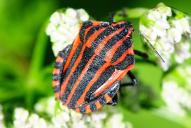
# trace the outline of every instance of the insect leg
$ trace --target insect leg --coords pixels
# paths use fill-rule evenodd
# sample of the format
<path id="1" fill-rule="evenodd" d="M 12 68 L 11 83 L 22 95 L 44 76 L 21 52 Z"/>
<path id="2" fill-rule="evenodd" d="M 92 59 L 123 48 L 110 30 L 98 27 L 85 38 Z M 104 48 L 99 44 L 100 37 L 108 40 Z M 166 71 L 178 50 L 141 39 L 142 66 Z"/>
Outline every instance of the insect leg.
<path id="1" fill-rule="evenodd" d="M 108 18 L 109 18 L 109 22 L 111 25 L 114 21 L 115 12 L 114 14 L 114 12 L 110 12 Z"/>
<path id="2" fill-rule="evenodd" d="M 125 83 L 120 85 L 121 87 L 128 86 L 136 86 L 137 84 L 138 83 L 136 78 L 134 74 L 133 74 L 130 70 L 127 74 L 131 80 L 131 82 L 129 83 Z"/>
<path id="3" fill-rule="evenodd" d="M 134 53 L 139 56 L 143 58 L 144 59 L 148 59 L 148 54 L 137 50 L 134 50 Z"/>
<path id="4" fill-rule="evenodd" d="M 118 101 L 118 95 L 116 94 L 112 99 L 112 101 L 108 102 L 107 105 L 112 105 L 113 106 L 117 105 Z"/>

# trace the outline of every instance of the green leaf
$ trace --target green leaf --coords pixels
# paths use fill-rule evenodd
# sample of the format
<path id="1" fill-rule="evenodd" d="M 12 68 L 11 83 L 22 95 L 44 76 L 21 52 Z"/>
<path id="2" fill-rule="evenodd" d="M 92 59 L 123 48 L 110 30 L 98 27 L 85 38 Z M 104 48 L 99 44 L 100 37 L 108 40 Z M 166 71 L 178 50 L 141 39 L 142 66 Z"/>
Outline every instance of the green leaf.
<path id="1" fill-rule="evenodd" d="M 152 110 L 148 111 L 142 110 L 136 113 L 129 112 L 128 110 L 123 107 L 120 107 L 121 112 L 124 114 L 125 118 L 124 120 L 128 121 L 132 123 L 133 127 L 138 128 L 187 128 L 184 125 L 178 122 L 173 121 L 164 117 L 162 117 L 155 113 L 155 111 L 150 111 Z"/>

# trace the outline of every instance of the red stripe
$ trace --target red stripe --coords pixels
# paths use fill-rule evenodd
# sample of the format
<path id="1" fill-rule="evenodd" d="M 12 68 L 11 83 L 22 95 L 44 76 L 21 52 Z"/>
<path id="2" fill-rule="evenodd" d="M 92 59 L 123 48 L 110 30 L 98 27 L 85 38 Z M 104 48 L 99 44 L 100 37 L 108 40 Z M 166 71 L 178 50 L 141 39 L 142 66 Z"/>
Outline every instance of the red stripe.
<path id="1" fill-rule="evenodd" d="M 106 64 L 103 65 L 96 73 L 94 77 L 88 84 L 85 89 L 83 93 L 77 102 L 77 105 L 79 105 L 83 103 L 84 101 L 85 96 L 86 94 L 94 83 L 97 81 L 100 76 L 110 64 L 111 63 L 106 63 Z M 129 38 L 130 32 L 126 35 L 128 36 L 126 36 L 115 44 L 107 53 L 105 57 L 105 61 L 106 59 L 107 61 L 108 62 L 109 59 L 109 62 L 110 62 L 118 47 L 120 47 L 121 44 L 122 46 L 123 41 L 127 38 Z M 98 52 L 101 51 L 100 47 Z M 119 30 L 118 33 L 120 32 Z"/>
<path id="2" fill-rule="evenodd" d="M 85 66 L 80 75 L 76 81 L 70 93 L 66 102 L 66 105 L 69 103 L 72 97 L 76 90 L 76 88 L 77 88 L 85 73 L 87 72 L 88 68 L 93 61 L 96 55 L 95 53 L 90 59 L 86 65 Z M 122 27 L 119 31 L 116 31 L 111 34 L 104 39 L 97 47 L 96 50 L 98 53 L 99 54 L 100 53 L 102 49 L 100 48 L 103 48 L 105 45 L 112 37 L 118 33 L 119 33 L 120 30 L 124 30 L 123 29 Z M 80 58 L 79 62 L 81 60 Z M 88 41 L 87 43 L 89 43 Z"/>
<path id="3" fill-rule="evenodd" d="M 78 35 L 74 42 L 73 43 L 71 51 L 69 55 L 68 54 L 68 58 L 64 67 L 63 69 L 64 73 L 68 67 L 75 52 L 80 43 L 81 43 L 79 33 Z M 85 35 L 84 33 L 85 36 L 89 30 L 95 26 L 100 24 L 100 22 L 98 22 L 94 21 L 92 26 L 88 27 L 85 31 Z M 83 24 L 81 24 L 81 27 L 79 28 L 81 28 Z"/>
<path id="4" fill-rule="evenodd" d="M 110 64 L 108 63 L 106 63 L 99 69 L 98 70 L 93 78 L 92 80 L 91 78 L 91 80 L 86 87 L 83 93 L 80 97 L 77 102 L 77 106 L 83 103 L 85 98 L 86 94 L 94 83 L 97 81 L 100 76 Z"/>
<path id="5" fill-rule="evenodd" d="M 116 80 L 117 78 L 118 80 L 122 78 L 121 74 L 122 75 L 125 74 L 130 70 L 128 68 L 127 71 L 121 70 L 122 71 L 117 70 L 113 73 L 109 80 L 104 83 L 99 89 L 95 91 L 95 96 L 98 96 L 99 95 L 110 87 Z M 113 46 L 112 47 L 107 53 L 105 58 L 106 59 L 104 60 L 111 61 L 112 58 L 116 51 L 122 44 L 125 39 L 129 38 L 131 34 L 133 29 L 129 29 L 129 31 L 127 35 L 122 39 L 119 41 Z M 119 63 L 118 61 L 122 61 L 126 56 L 123 56 L 129 54 L 134 54 L 132 47 L 126 50 L 126 51 L 118 60 L 117 63 Z M 111 64 L 114 65 L 116 64 Z"/>
<path id="6" fill-rule="evenodd" d="M 66 86 L 71 76 L 76 69 L 81 60 L 83 54 L 80 54 L 76 60 L 73 67 L 72 67 L 70 72 L 68 76 L 66 78 L 64 82 L 62 83 L 61 88 L 61 94 L 62 96 L 66 88 Z M 94 39 L 95 41 L 95 39 L 99 34 L 105 30 L 105 28 L 101 29 L 92 35 L 91 38 L 90 37 L 86 43 L 88 44 L 93 42 Z M 86 47 L 86 45 L 83 45 L 81 52 L 82 53 L 83 53 Z"/>
<path id="7" fill-rule="evenodd" d="M 133 55 L 134 53 L 132 46 L 131 48 L 127 49 L 122 56 L 121 56 L 111 65 L 115 65 L 119 63 L 125 59 L 128 55 Z"/>

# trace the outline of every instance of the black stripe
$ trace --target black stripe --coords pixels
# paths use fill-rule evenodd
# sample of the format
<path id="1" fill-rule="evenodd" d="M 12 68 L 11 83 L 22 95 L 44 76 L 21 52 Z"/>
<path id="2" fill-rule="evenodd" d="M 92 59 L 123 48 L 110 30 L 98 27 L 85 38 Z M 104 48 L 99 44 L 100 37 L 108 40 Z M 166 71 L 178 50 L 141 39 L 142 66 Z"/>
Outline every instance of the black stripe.
<path id="1" fill-rule="evenodd" d="M 71 45 L 67 45 L 69 46 L 66 46 L 63 50 L 58 53 L 58 57 L 59 57 L 63 58 L 63 62 L 55 62 L 55 63 L 54 67 L 58 69 L 62 70 L 64 65 L 65 65 L 66 59 L 67 59 L 71 49 Z"/>
<path id="2" fill-rule="evenodd" d="M 55 68 L 60 70 L 60 73 L 58 74 L 53 74 L 52 79 L 56 81 L 59 81 L 59 85 L 56 85 L 56 89 L 55 92 L 61 91 L 60 90 L 60 83 L 62 83 L 63 74 L 62 69 L 63 71 L 63 66 L 64 66 L 69 53 L 71 49 L 71 45 L 68 45 L 68 46 L 63 49 L 63 50 L 58 53 L 58 57 L 59 56 L 63 58 L 63 62 L 56 62 L 54 66 Z"/>
<path id="3" fill-rule="evenodd" d="M 55 85 L 54 90 L 55 93 L 60 91 L 60 86 L 56 86 Z"/>
<path id="4" fill-rule="evenodd" d="M 80 43 L 80 44 L 75 51 L 75 52 L 71 60 L 69 65 L 66 69 L 66 72 L 63 74 L 65 74 L 63 78 L 63 82 L 68 75 L 69 75 L 70 71 L 74 64 L 81 51 L 82 45 L 82 43 Z"/>
<path id="5" fill-rule="evenodd" d="M 92 43 L 91 46 L 91 48 L 96 49 L 96 48 L 99 44 L 100 43 L 108 36 L 114 32 L 120 29 L 121 28 L 125 28 L 123 27 L 127 26 L 127 23 L 122 23 L 124 24 L 119 24 L 113 27 L 114 26 L 110 26 L 106 28 L 105 29 L 102 33 L 100 33 Z"/>
<path id="6" fill-rule="evenodd" d="M 85 39 L 87 41 L 91 35 L 92 35 L 97 31 L 101 29 L 109 26 L 109 23 L 107 22 L 100 22 L 100 25 L 95 26 L 90 29 L 85 36 L 86 36 Z"/>
<path id="7" fill-rule="evenodd" d="M 127 23 L 122 23 L 124 24 L 119 24 L 115 26 L 116 27 L 111 26 L 108 28 L 107 28 L 99 35 L 97 37 L 93 43 L 98 45 L 98 43 L 99 43 L 107 36 L 113 32 L 118 30 L 118 29 L 127 25 Z M 66 99 L 68 96 L 73 87 L 73 85 L 76 80 L 76 79 L 79 75 L 81 72 L 82 71 L 77 71 L 78 75 L 77 77 L 74 73 L 73 72 L 74 79 L 73 77 L 69 78 L 71 79 L 70 81 L 72 82 L 68 82 L 67 85 L 66 90 L 62 97 L 62 102 L 65 103 L 67 99 Z M 76 57 L 74 61 L 72 58 L 72 60 L 68 69 L 67 70 L 65 77 L 62 79 L 66 80 L 65 79 L 68 75 L 69 74 L 72 67 L 75 62 L 75 60 L 78 58 Z M 92 52 L 96 49 L 94 48 L 89 48 L 93 50 L 90 51 Z M 88 57 L 84 59 L 88 59 L 89 61 L 90 57 L 88 58 Z M 80 67 L 82 67 L 86 66 L 84 65 L 82 66 Z M 89 53 L 91 52 L 87 53 L 87 54 L 91 54 Z M 74 58 L 76 56 L 72 57 Z M 85 65 L 87 63 L 86 61 Z M 83 56 L 82 59 L 84 58 Z"/>
<path id="8" fill-rule="evenodd" d="M 53 74 L 52 79 L 53 80 L 58 81 L 56 80 L 60 80 L 61 76 L 60 74 Z"/>
<path id="9" fill-rule="evenodd" d="M 79 45 L 76 49 L 72 58 L 69 65 L 66 69 L 66 72 L 63 74 L 65 74 L 63 80 L 63 82 L 68 75 L 69 75 L 70 71 L 74 64 L 76 60 L 81 52 L 82 48 L 84 44 L 84 41 L 80 41 L 84 39 L 84 37 L 80 37 L 80 39 L 78 43 Z M 91 21 L 87 21 L 86 23 L 85 21 L 80 30 L 81 36 L 85 36 L 83 35 L 86 29 L 92 25 L 92 22 Z"/>
<path id="10" fill-rule="evenodd" d="M 109 92 L 108 95 L 112 98 L 115 96 L 116 92 L 112 91 L 113 92 Z"/>
<path id="11" fill-rule="evenodd" d="M 84 89 L 85 89 L 87 85 L 91 80 L 92 79 L 99 68 L 102 67 L 105 62 L 103 59 L 98 56 L 96 56 L 93 60 L 88 69 L 84 75 L 77 88 L 69 104 L 68 103 L 69 107 L 71 107 L 75 106 L 77 101 L 80 97 L 84 91 Z"/>
<path id="12" fill-rule="evenodd" d="M 62 96 L 62 102 L 65 103 L 67 99 L 67 98 L 69 95 L 75 83 L 82 71 L 85 66 L 93 54 L 93 50 L 87 47 L 86 47 L 82 56 L 82 58 L 80 62 L 76 68 L 76 69 L 73 73 L 68 82 L 64 93 Z M 67 75 L 70 71 L 71 70 L 67 70 Z"/>
<path id="13" fill-rule="evenodd" d="M 123 30 L 117 34 L 115 35 L 109 40 L 100 53 L 100 56 L 104 58 L 105 58 L 105 56 L 109 49 L 110 50 L 111 49 L 113 45 L 114 45 L 119 41 L 125 37 L 128 33 L 128 29 L 125 29 Z"/>
<path id="14" fill-rule="evenodd" d="M 114 31 L 118 30 L 120 27 L 124 27 L 128 25 L 127 23 L 123 23 L 123 24 L 116 25 L 115 27 L 111 26 L 110 27 L 105 29 L 100 35 L 98 35 L 94 42 L 94 44 L 97 43 L 97 44 L 101 42 L 105 37 L 106 36 L 110 34 Z M 83 44 L 81 43 L 80 45 L 75 52 L 75 53 L 70 63 L 69 67 L 68 67 L 64 77 L 63 79 L 65 80 L 65 79 L 68 75 L 69 74 L 71 69 L 73 66 L 75 62 L 75 61 L 79 55 L 80 54 L 80 50 L 82 49 Z M 100 25 L 105 26 L 107 26 L 108 23 L 106 22 L 104 22 Z M 95 50 L 95 48 L 92 49 Z"/>
<path id="15" fill-rule="evenodd" d="M 97 108 L 95 104 L 96 101 L 94 101 L 94 102 L 90 104 L 90 108 L 92 112 L 96 110 L 97 110 Z"/>
<path id="16" fill-rule="evenodd" d="M 80 27 L 80 32 L 79 33 L 81 42 L 84 42 L 84 38 L 86 38 L 84 36 L 86 29 L 93 25 L 94 24 L 90 21 L 87 21 L 83 23 L 81 29 Z"/>
<path id="17" fill-rule="evenodd" d="M 99 100 L 99 101 L 101 105 L 105 105 L 106 104 L 106 100 L 104 96 L 102 96 Z"/>
<path id="18" fill-rule="evenodd" d="M 120 86 L 118 81 L 114 84 L 107 90 L 102 94 L 101 98 L 99 98 L 100 104 L 103 105 L 107 104 L 106 101 L 104 94 L 105 96 L 106 94 L 110 96 L 112 98 L 116 95 L 118 90 L 119 90 L 119 86 Z M 115 88 L 112 87 L 115 86 Z M 118 84 L 117 86 L 115 85 Z"/>
<path id="19" fill-rule="evenodd" d="M 83 105 L 79 107 L 81 113 L 85 113 L 85 105 Z"/>
<path id="20" fill-rule="evenodd" d="M 61 62 L 55 62 L 54 68 L 55 67 L 57 69 L 61 69 L 63 67 L 63 63 Z"/>
<path id="21" fill-rule="evenodd" d="M 112 63 L 116 61 L 119 57 L 121 57 L 123 53 L 129 49 L 132 45 L 132 43 L 131 39 L 126 39 L 123 43 L 117 50 L 113 56 L 112 59 Z"/>
<path id="22" fill-rule="evenodd" d="M 85 99 L 85 101 L 89 101 L 93 99 L 90 99 L 90 96 L 100 87 L 109 79 L 115 70 L 116 69 L 112 66 L 109 66 L 111 67 L 106 68 L 104 72 L 102 73 L 98 79 L 92 86 L 87 93 Z"/>
<path id="23" fill-rule="evenodd" d="M 107 94 L 112 98 L 116 95 L 119 89 L 120 85 L 119 81 L 117 81 L 108 89 Z"/>
<path id="24" fill-rule="evenodd" d="M 134 56 L 132 55 L 127 55 L 124 60 L 114 66 L 116 69 L 120 70 L 124 70 L 125 69 L 130 65 L 134 64 L 135 62 Z"/>
<path id="25" fill-rule="evenodd" d="M 58 57 L 59 56 L 63 58 L 67 58 L 69 53 L 71 49 L 71 45 L 67 45 L 62 51 L 58 53 Z"/>

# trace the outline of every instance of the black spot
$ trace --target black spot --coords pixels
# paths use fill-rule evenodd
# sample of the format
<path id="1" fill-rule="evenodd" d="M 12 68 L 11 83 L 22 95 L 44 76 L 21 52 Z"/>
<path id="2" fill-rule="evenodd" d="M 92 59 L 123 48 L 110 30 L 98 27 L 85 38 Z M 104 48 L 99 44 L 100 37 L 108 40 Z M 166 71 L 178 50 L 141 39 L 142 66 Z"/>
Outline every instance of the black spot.
<path id="1" fill-rule="evenodd" d="M 60 91 L 60 86 L 56 86 L 55 85 L 54 90 L 55 93 Z"/>
<path id="2" fill-rule="evenodd" d="M 54 66 L 56 69 L 61 69 L 63 67 L 63 63 L 61 62 L 56 62 Z"/>

